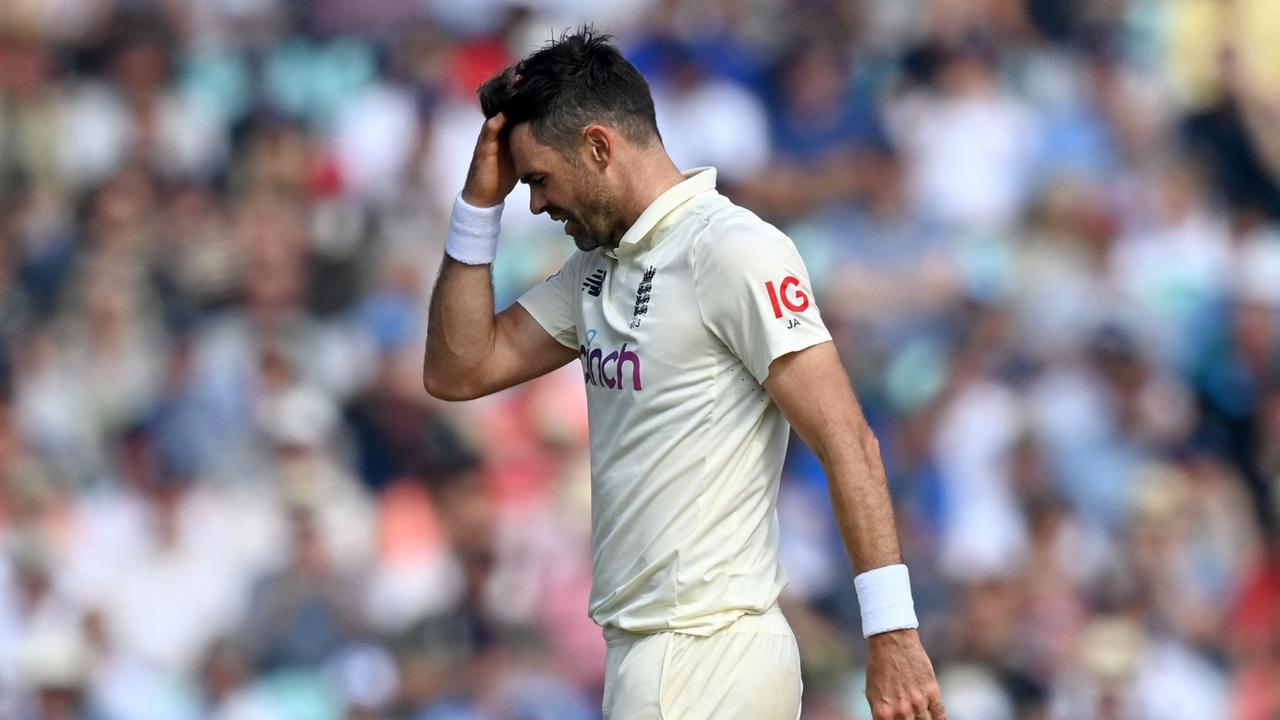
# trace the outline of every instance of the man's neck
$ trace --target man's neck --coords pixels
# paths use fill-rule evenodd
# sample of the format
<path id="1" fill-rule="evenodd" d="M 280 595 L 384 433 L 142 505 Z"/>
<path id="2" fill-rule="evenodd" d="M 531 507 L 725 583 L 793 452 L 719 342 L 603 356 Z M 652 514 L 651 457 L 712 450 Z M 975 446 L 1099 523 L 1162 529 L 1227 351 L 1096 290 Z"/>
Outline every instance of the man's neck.
<path id="1" fill-rule="evenodd" d="M 622 219 L 624 223 L 616 238 L 612 238 L 614 248 L 619 243 L 623 234 L 636 223 L 642 213 L 659 197 L 668 190 L 685 180 L 684 176 L 663 151 L 640 166 L 637 172 L 631 174 L 633 179 L 623 197 Z"/>

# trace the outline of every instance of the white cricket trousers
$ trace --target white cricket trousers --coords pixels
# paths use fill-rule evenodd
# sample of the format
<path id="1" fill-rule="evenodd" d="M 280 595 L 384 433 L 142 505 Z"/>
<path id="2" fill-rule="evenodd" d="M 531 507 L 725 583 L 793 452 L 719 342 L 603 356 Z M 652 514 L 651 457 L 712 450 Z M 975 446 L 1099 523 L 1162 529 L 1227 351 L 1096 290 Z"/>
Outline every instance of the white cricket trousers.
<path id="1" fill-rule="evenodd" d="M 802 689 L 799 654 L 795 636 L 779 608 L 775 606 L 762 615 L 746 615 L 708 638 L 673 632 L 650 634 L 634 634 L 610 628 L 606 633 L 607 663 L 603 708 L 604 720 L 799 720 Z"/>

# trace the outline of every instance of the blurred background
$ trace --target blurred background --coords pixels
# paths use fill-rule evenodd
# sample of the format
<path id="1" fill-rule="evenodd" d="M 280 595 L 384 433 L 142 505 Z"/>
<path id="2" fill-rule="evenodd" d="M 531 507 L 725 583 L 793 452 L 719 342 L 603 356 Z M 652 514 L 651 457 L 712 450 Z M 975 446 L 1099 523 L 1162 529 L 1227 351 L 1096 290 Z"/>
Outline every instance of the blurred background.
<path id="1" fill-rule="evenodd" d="M 430 399 L 420 385 L 426 302 L 481 117 L 473 91 L 485 78 L 566 28 L 587 20 L 612 33 L 653 84 L 664 142 L 680 166 L 717 165 L 723 191 L 789 232 L 807 260 L 823 311 L 883 449 L 922 625 L 953 720 L 1280 718 L 1280 4 L 1272 0 L 223 0 L 3 0 L 0 4 L 0 718 L 103 720 L 586 720 L 599 717 L 605 645 L 589 619 L 589 472 L 584 390 L 574 367 L 482 401 L 450 406 Z M 858 607 L 818 461 L 793 439 L 780 493 L 784 562 L 792 580 L 782 602 L 801 643 L 808 720 L 866 719 Z M 509 202 L 495 283 L 500 306 L 555 269 L 573 249 L 553 221 L 528 215 L 522 186 Z"/>

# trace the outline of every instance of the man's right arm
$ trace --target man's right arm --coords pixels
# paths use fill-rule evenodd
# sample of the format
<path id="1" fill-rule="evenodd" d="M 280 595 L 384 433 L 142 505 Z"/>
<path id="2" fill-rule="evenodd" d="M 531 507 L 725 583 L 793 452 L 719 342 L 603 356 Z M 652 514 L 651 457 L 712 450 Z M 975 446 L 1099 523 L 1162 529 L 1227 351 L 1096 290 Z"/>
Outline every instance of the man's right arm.
<path id="1" fill-rule="evenodd" d="M 495 316 L 491 270 L 493 243 L 487 247 L 449 248 L 432 295 L 423 372 L 424 386 L 431 395 L 444 400 L 466 400 L 490 394 L 541 375 L 562 366 L 578 354 L 555 339 L 518 303 Z M 467 212 L 494 225 L 489 240 L 496 244 L 496 206 L 502 203 L 515 185 L 515 174 L 503 130 L 505 119 L 501 114 L 487 120 L 480 133 L 464 188 L 454 212 Z M 456 223 L 451 230 L 451 244 L 455 239 Z"/>
<path id="2" fill-rule="evenodd" d="M 483 396 L 540 376 L 565 364 L 577 356 L 577 352 L 558 342 L 518 302 L 495 316 L 490 265 L 465 265 L 446 255 L 431 301 L 424 367 L 424 386 L 432 396 L 446 400 L 465 400 Z"/>

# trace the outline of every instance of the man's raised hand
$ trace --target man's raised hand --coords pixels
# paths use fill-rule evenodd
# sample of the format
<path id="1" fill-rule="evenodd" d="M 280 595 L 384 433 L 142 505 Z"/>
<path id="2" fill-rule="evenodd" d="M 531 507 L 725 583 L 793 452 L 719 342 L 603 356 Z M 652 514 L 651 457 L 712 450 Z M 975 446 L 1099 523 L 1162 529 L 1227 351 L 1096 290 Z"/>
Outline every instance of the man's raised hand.
<path id="1" fill-rule="evenodd" d="M 485 121 L 480 132 L 462 194 L 462 199 L 469 205 L 479 208 L 493 207 L 503 202 L 514 187 L 517 180 L 505 130 L 506 118 L 501 112 Z"/>

